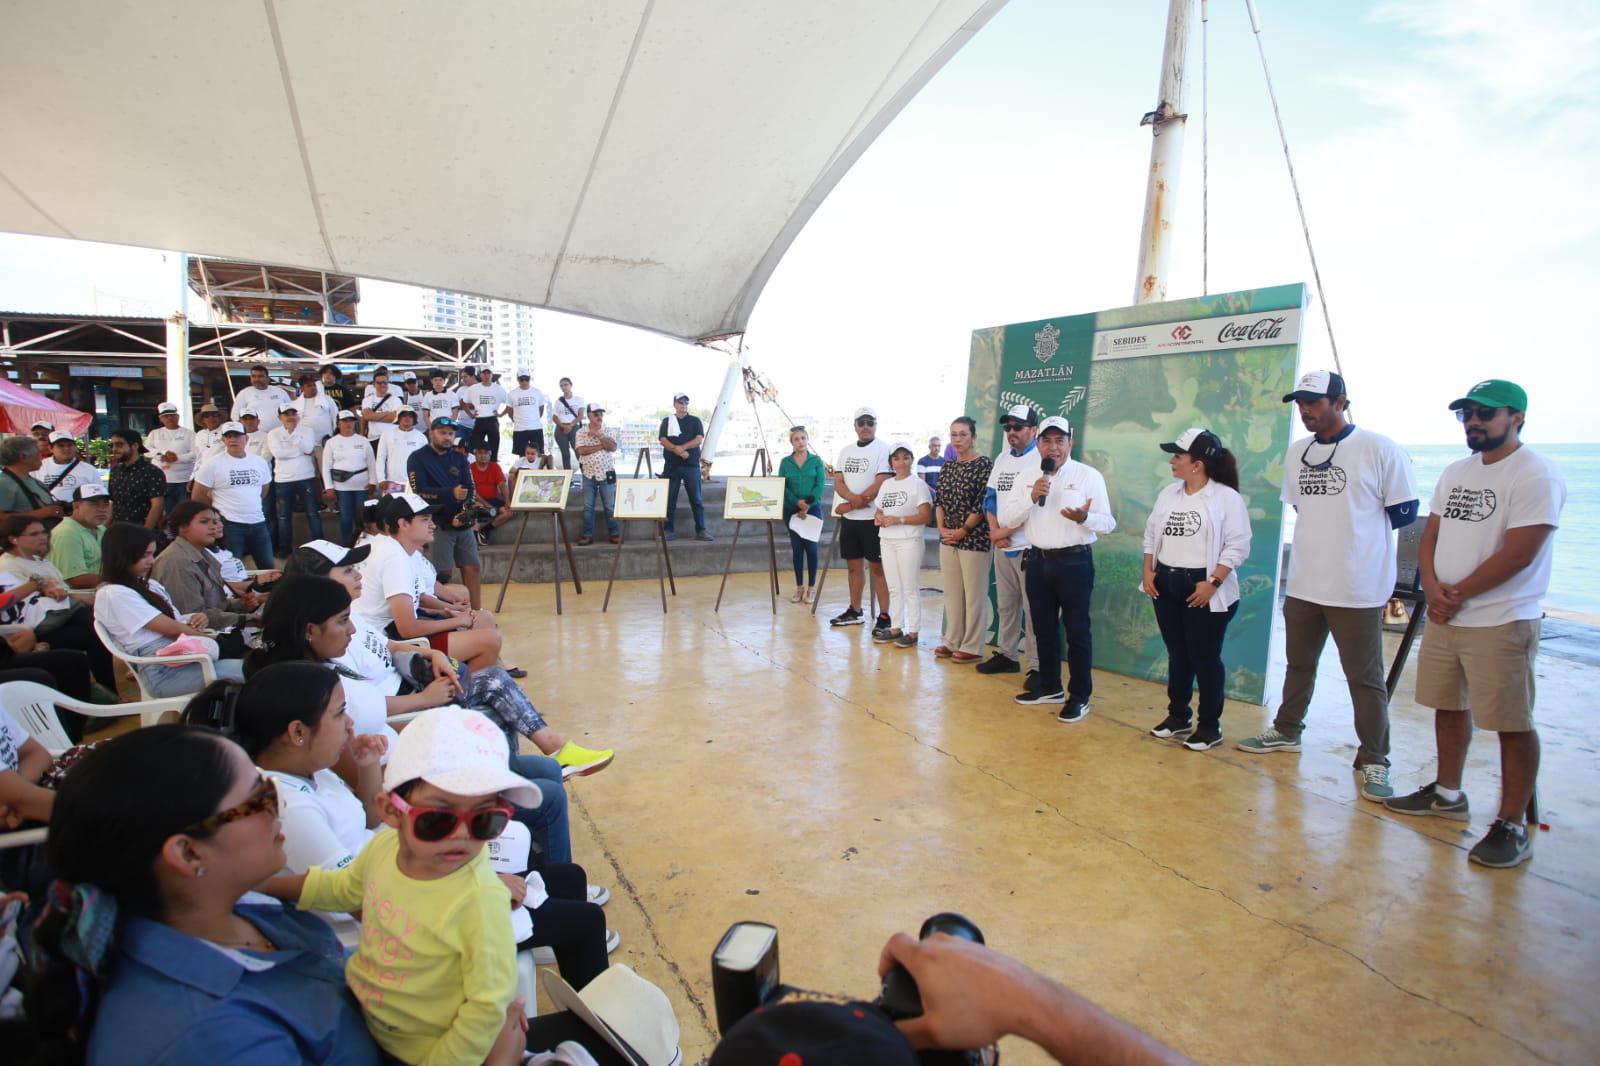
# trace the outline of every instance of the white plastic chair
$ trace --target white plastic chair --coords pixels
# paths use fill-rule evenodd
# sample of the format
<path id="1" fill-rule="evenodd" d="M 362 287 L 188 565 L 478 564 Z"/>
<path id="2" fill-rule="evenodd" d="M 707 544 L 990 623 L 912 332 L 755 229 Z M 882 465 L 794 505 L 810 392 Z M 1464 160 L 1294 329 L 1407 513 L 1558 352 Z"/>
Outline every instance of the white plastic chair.
<path id="1" fill-rule="evenodd" d="M 209 656 L 202 654 L 163 656 L 136 656 L 124 649 L 107 630 L 98 617 L 93 623 L 95 633 L 105 647 L 113 656 L 126 664 L 138 683 L 142 701 L 156 701 L 160 699 L 150 693 L 137 666 L 152 664 L 173 666 L 186 663 L 198 663 L 202 672 L 202 688 L 216 680 L 215 665 Z"/>
<path id="2" fill-rule="evenodd" d="M 181 712 L 189 697 L 183 697 L 108 705 L 81 702 L 44 685 L 26 681 L 13 681 L 0 684 L 0 707 L 12 715 L 32 737 L 53 754 L 66 750 L 72 743 L 60 722 L 56 709 L 63 708 L 92 718 L 140 717 L 142 726 L 155 725 L 165 712 Z"/>

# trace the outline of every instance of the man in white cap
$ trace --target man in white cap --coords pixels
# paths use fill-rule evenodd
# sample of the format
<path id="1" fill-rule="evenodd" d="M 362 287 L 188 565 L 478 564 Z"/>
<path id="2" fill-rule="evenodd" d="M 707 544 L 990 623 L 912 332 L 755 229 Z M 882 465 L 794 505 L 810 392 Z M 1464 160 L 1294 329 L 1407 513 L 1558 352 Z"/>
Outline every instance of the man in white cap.
<path id="1" fill-rule="evenodd" d="M 156 407 L 160 426 L 146 435 L 145 444 L 166 481 L 165 513 L 170 514 L 177 504 L 189 496 L 188 488 L 198 456 L 194 431 L 180 424 L 180 412 L 176 403 L 164 402 Z"/>
<path id="2" fill-rule="evenodd" d="M 245 414 L 253 412 L 259 419 L 261 431 L 268 432 L 279 425 L 278 411 L 293 399 L 287 391 L 271 383 L 266 368 L 258 365 L 250 368 L 250 385 L 238 391 L 231 412 L 231 420 L 242 424 Z"/>
<path id="3" fill-rule="evenodd" d="M 309 431 L 316 444 L 313 454 L 313 463 L 320 470 L 323 443 L 336 432 L 339 407 L 331 397 L 322 392 L 316 375 L 308 371 L 301 374 L 299 378 L 300 394 L 291 402 L 300 414 L 301 426 Z"/>
<path id="4" fill-rule="evenodd" d="M 492 460 L 497 462 L 500 436 L 500 415 L 507 403 L 507 395 L 504 389 L 492 381 L 489 369 L 485 367 L 480 369 L 476 384 L 463 387 L 460 391 L 460 398 L 463 404 L 470 407 L 473 421 L 472 430 L 467 442 L 469 452 L 481 441 L 489 444 Z"/>
<path id="5" fill-rule="evenodd" d="M 1011 406 L 1001 421 L 1008 447 L 994 460 L 986 489 L 984 505 L 994 552 L 994 565 L 998 611 L 997 650 L 992 657 L 975 668 L 983 674 L 1019 673 L 1019 644 L 1026 653 L 1029 666 L 1024 685 L 1025 690 L 1033 690 L 1038 682 L 1038 654 L 1024 588 L 1023 553 L 1029 545 L 1024 521 L 1014 527 L 1001 525 L 997 516 L 1002 501 L 1027 499 L 1041 474 L 1041 456 L 1036 443 L 1040 416 L 1029 404 Z"/>
<path id="6" fill-rule="evenodd" d="M 48 560 L 62 575 L 71 589 L 91 589 L 100 585 L 101 551 L 105 527 L 112 519 L 112 501 L 106 487 L 97 482 L 80 485 L 74 490 L 70 505 L 71 511 L 51 532 Z"/>
<path id="7" fill-rule="evenodd" d="M 857 408 L 852 419 L 858 440 L 842 448 L 835 466 L 834 485 L 836 494 L 835 515 L 840 524 L 838 539 L 840 554 L 846 561 L 850 602 L 846 610 L 829 621 L 833 627 L 864 624 L 861 604 L 869 564 L 879 611 L 873 630 L 875 636 L 891 628 L 887 582 L 882 563 L 878 527 L 874 524 L 875 501 L 882 484 L 892 475 L 889 444 L 876 438 L 876 414 L 872 407 Z"/>
<path id="8" fill-rule="evenodd" d="M 549 404 L 548 397 L 531 383 L 531 373 L 526 367 L 517 371 L 517 386 L 506 395 L 512 422 L 513 433 L 512 450 L 514 457 L 523 457 L 530 443 L 541 454 L 544 450 L 544 438 L 543 427 L 545 415 Z"/>
<path id="9" fill-rule="evenodd" d="M 38 443 L 40 456 L 48 455 L 49 451 L 51 434 L 55 431 L 52 423 L 40 420 L 33 423 L 30 428 L 30 435 Z"/>
<path id="10" fill-rule="evenodd" d="M 420 396 L 420 383 L 415 371 L 407 370 L 402 373 L 400 380 L 403 393 L 402 399 L 409 404 L 414 404 L 416 398 Z"/>
<path id="11" fill-rule="evenodd" d="M 1330 633 L 1338 651 L 1352 702 L 1358 742 L 1353 769 L 1362 777 L 1361 797 L 1377 803 L 1394 795 L 1388 780 L 1390 736 L 1382 624 L 1384 608 L 1394 591 L 1397 568 L 1396 530 L 1416 520 L 1419 500 L 1409 456 L 1390 439 L 1350 423 L 1345 382 L 1338 373 L 1321 370 L 1304 373 L 1283 402 L 1295 402 L 1302 422 L 1312 435 L 1293 442 L 1285 458 L 1282 500 L 1297 510 L 1283 609 L 1287 666 L 1281 702 L 1271 729 L 1237 743 L 1238 749 L 1255 754 L 1302 751 L 1301 738 L 1321 655 Z"/>
<path id="12" fill-rule="evenodd" d="M 380 493 L 405 491 L 409 483 L 407 463 L 412 453 L 428 444 L 427 434 L 417 428 L 418 415 L 413 407 L 406 405 L 398 409 L 394 430 L 383 437 L 379 444 L 376 459 L 376 469 Z"/>
<path id="13" fill-rule="evenodd" d="M 680 391 L 673 399 L 673 413 L 662 420 L 657 437 L 663 450 L 663 476 L 668 480 L 667 509 L 664 527 L 666 540 L 675 540 L 675 517 L 680 483 L 686 489 L 695 525 L 695 540 L 710 541 L 714 539 L 706 528 L 701 475 L 701 453 L 704 440 L 704 428 L 700 419 L 688 412 L 689 396 Z"/>
<path id="14" fill-rule="evenodd" d="M 192 491 L 193 499 L 211 504 L 224 519 L 224 542 L 229 552 L 242 562 L 247 553 L 252 556 L 257 569 L 270 570 L 275 564 L 271 538 L 263 503 L 272 486 L 272 472 L 265 460 L 249 451 L 247 430 L 240 423 L 229 421 L 220 427 L 225 450 L 202 464 L 196 471 Z"/>
<path id="15" fill-rule="evenodd" d="M 63 504 L 70 504 L 74 489 L 80 485 L 103 484 L 102 472 L 78 454 L 77 443 L 72 434 L 64 431 L 56 431 L 50 434 L 50 451 L 40 467 L 32 476 L 48 489 L 52 497 Z"/>
<path id="16" fill-rule="evenodd" d="M 1065 417 L 1044 418 L 1037 438 L 1041 472 L 1026 496 L 1008 498 L 996 517 L 1002 529 L 1023 526 L 1030 546 L 1024 556 L 1026 592 L 1038 655 L 1036 684 L 1013 698 L 1025 705 L 1063 705 L 1056 720 L 1071 725 L 1089 714 L 1092 689 L 1092 639 L 1089 613 L 1094 581 L 1092 543 L 1115 528 L 1104 479 L 1097 470 L 1071 458 L 1073 431 Z M 1065 629 L 1068 680 L 1062 685 L 1059 630 Z"/>
<path id="17" fill-rule="evenodd" d="M 314 455 L 317 443 L 310 429 L 302 424 L 299 410 L 292 402 L 279 409 L 281 425 L 267 434 L 267 445 L 272 457 L 274 494 L 277 514 L 276 550 L 279 555 L 287 555 L 294 550 L 293 514 L 296 502 L 300 501 L 304 509 L 311 538 L 322 539 L 323 531 L 317 488 L 319 481 Z"/>

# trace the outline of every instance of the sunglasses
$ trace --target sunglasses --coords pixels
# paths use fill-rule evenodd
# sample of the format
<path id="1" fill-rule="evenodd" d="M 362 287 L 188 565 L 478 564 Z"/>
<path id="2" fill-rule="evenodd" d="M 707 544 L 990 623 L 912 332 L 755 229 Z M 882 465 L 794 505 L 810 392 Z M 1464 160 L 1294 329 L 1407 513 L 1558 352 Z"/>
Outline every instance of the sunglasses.
<path id="1" fill-rule="evenodd" d="M 856 420 L 854 425 L 861 426 L 876 426 L 876 418 L 864 417 Z"/>
<path id="2" fill-rule="evenodd" d="M 1026 428 L 1026 423 L 1012 421 L 1002 422 L 1002 427 L 1005 432 L 1017 431 Z"/>
<path id="3" fill-rule="evenodd" d="M 183 832 L 190 835 L 200 835 L 214 831 L 228 824 L 266 812 L 276 819 L 279 809 L 278 793 L 274 782 L 259 776 L 256 789 L 241 803 L 218 812 L 186 828 Z"/>
<path id="4" fill-rule="evenodd" d="M 1462 424 L 1474 419 L 1481 422 L 1489 422 L 1506 408 L 1499 406 L 1489 407 L 1468 404 L 1456 409 L 1455 415 Z"/>
<path id="5" fill-rule="evenodd" d="M 470 837 L 480 841 L 492 840 L 501 835 L 513 814 L 511 806 L 503 801 L 467 811 L 459 811 L 448 808 L 422 807 L 412 806 L 397 794 L 391 793 L 389 799 L 397 810 L 410 819 L 412 830 L 418 840 L 426 842 L 442 841 L 454 834 L 458 825 L 465 824 Z"/>

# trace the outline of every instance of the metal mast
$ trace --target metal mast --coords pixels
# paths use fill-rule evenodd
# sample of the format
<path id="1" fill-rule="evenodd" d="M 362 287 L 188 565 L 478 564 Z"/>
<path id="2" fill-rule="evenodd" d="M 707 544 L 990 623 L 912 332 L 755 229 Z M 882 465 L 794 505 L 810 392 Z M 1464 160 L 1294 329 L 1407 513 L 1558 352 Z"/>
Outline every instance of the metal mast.
<path id="1" fill-rule="evenodd" d="M 1134 294 L 1134 304 L 1165 301 L 1172 231 L 1187 115 L 1185 105 L 1187 82 L 1185 64 L 1194 0 L 1170 0 L 1156 110 L 1143 116 L 1140 124 L 1152 126 L 1153 140 Z"/>

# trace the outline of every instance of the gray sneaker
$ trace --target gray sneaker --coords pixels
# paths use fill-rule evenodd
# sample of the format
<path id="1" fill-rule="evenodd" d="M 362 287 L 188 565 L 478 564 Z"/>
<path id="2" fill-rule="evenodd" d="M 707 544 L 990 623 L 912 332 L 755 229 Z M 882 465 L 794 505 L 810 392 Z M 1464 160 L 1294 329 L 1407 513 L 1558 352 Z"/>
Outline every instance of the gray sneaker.
<path id="1" fill-rule="evenodd" d="M 1358 771 L 1362 776 L 1363 782 L 1360 795 L 1365 799 L 1375 802 L 1382 802 L 1394 796 L 1394 790 L 1388 780 L 1389 767 L 1376 763 L 1362 765 Z"/>
<path id="2" fill-rule="evenodd" d="M 700 530 L 695 535 L 695 541 L 708 542 L 714 541 L 715 538 L 708 531 Z"/>
<path id="3" fill-rule="evenodd" d="M 1244 738 L 1236 743 L 1236 748 L 1254 754 L 1265 754 L 1277 751 L 1299 752 L 1303 749 L 1299 738 L 1291 738 L 1272 727 L 1252 737 Z"/>
<path id="4" fill-rule="evenodd" d="M 1387 798 L 1382 801 L 1386 809 L 1396 813 L 1413 816 L 1434 816 L 1463 823 L 1470 820 L 1468 800 L 1464 791 L 1455 802 L 1446 802 L 1437 795 L 1437 782 L 1429 784 L 1406 796 Z"/>
<path id="5" fill-rule="evenodd" d="M 1493 868 L 1507 868 L 1514 867 L 1531 858 L 1532 845 L 1526 828 L 1497 819 L 1491 826 L 1489 832 L 1469 852 L 1469 861 Z"/>
<path id="6" fill-rule="evenodd" d="M 918 635 L 914 633 L 903 633 L 892 642 L 897 648 L 912 648 L 918 646 Z"/>

